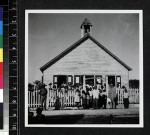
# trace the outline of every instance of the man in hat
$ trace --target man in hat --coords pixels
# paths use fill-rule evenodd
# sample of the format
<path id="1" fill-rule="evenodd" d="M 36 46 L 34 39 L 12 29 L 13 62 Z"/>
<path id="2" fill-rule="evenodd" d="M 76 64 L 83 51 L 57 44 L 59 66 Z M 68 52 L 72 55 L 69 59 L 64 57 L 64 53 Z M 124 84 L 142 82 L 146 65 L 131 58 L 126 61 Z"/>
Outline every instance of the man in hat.
<path id="1" fill-rule="evenodd" d="M 34 82 L 35 86 L 35 90 L 40 90 L 40 89 L 42 85 L 42 83 L 38 80 L 37 80 Z"/>
<path id="2" fill-rule="evenodd" d="M 34 85 L 30 83 L 28 83 L 28 91 L 29 91 L 33 92 L 34 90 Z"/>
<path id="3" fill-rule="evenodd" d="M 46 110 L 46 103 L 47 93 L 47 89 L 44 87 L 48 85 L 42 84 L 41 87 L 40 91 L 39 92 L 40 96 L 41 94 L 41 106 L 42 108 Z M 45 108 L 43 108 L 43 107 L 44 107 Z"/>

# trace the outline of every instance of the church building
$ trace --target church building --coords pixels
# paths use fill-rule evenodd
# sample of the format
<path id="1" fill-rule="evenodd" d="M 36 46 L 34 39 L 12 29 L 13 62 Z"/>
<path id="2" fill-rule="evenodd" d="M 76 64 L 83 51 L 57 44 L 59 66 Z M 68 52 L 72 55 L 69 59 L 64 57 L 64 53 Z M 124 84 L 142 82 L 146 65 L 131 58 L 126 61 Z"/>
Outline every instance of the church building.
<path id="1" fill-rule="evenodd" d="M 128 66 L 116 56 L 112 53 L 104 46 L 91 35 L 91 30 L 93 26 L 91 22 L 87 19 L 85 17 L 85 19 L 81 25 L 80 30 L 81 28 L 81 37 L 78 41 L 73 44 L 68 48 L 51 60 L 41 67 L 40 69 L 43 74 L 42 79 L 43 77 L 43 83 L 47 84 L 52 83 L 59 87 L 63 82 L 67 84 L 78 84 L 85 86 L 86 83 L 91 83 L 91 81 L 94 86 L 97 83 L 108 86 L 109 84 L 113 84 L 113 86 L 118 87 L 126 86 L 127 88 L 129 85 L 129 73 L 132 69 Z"/>

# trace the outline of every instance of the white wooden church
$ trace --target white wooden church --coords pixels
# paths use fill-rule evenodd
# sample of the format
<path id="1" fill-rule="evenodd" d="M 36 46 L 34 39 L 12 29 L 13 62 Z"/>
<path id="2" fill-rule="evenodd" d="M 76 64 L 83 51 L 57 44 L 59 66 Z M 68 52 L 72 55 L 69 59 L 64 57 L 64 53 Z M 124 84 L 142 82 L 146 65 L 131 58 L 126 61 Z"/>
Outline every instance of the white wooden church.
<path id="1" fill-rule="evenodd" d="M 132 69 L 128 66 L 116 56 L 112 53 L 104 46 L 91 35 L 91 30 L 93 26 L 91 22 L 87 19 L 85 19 L 81 25 L 81 38 L 76 42 L 57 56 L 48 62 L 40 68 L 40 69 L 43 74 L 42 79 L 45 84 L 54 83 L 58 88 L 63 82 L 67 84 L 69 83 L 72 84 L 82 84 L 84 87 L 87 82 L 87 81 L 91 81 L 94 86 L 98 81 L 101 85 L 105 83 L 107 85 L 112 84 L 116 87 L 122 87 L 123 85 L 127 87 L 129 86 L 129 73 Z"/>

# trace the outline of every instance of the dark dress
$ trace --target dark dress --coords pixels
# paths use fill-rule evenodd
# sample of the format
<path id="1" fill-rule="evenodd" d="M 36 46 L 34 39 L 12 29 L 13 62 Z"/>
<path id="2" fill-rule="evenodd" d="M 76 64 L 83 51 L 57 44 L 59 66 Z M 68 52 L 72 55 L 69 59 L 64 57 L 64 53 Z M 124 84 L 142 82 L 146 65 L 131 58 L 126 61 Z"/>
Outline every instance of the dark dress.
<path id="1" fill-rule="evenodd" d="M 86 109 L 87 102 L 86 95 L 85 93 L 82 93 L 82 99 L 83 109 Z"/>
<path id="2" fill-rule="evenodd" d="M 41 106 L 43 109 L 43 106 L 45 110 L 46 108 L 46 103 L 47 93 L 47 89 L 43 87 L 44 88 L 41 88 L 39 93 L 41 96 Z"/>
<path id="3" fill-rule="evenodd" d="M 128 92 L 125 92 L 124 90 L 124 107 L 125 109 L 129 108 L 129 99 L 128 96 L 129 98 Z"/>

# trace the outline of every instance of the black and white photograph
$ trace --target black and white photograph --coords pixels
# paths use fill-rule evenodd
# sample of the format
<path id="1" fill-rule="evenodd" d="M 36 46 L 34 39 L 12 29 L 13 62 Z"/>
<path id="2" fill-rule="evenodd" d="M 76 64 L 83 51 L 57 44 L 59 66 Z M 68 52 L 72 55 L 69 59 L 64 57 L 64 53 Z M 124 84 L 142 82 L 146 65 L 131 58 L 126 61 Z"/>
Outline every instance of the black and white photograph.
<path id="1" fill-rule="evenodd" d="M 25 15 L 25 96 L 25 126 L 28 127 L 143 127 L 143 43 L 143 27 L 142 10 L 26 10 Z"/>

